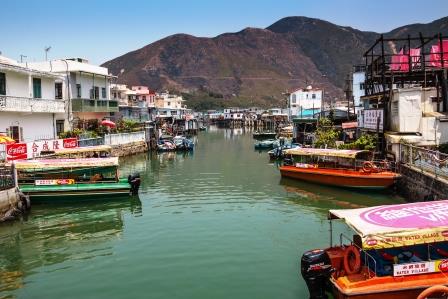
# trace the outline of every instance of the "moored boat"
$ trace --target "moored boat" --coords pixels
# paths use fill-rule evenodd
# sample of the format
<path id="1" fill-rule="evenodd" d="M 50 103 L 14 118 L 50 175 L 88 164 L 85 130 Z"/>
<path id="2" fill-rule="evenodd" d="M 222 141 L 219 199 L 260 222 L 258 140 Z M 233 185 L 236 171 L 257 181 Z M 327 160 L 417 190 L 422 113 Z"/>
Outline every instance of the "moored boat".
<path id="1" fill-rule="evenodd" d="M 301 273 L 307 284 L 311 298 L 327 298 L 328 292 L 338 299 L 353 298 L 382 299 L 427 298 L 428 294 L 437 295 L 442 291 L 446 292 L 448 265 L 448 218 L 446 214 L 448 207 L 448 200 L 443 201 L 425 202 L 354 209 L 340 210 L 330 210 L 328 216 L 330 223 L 330 247 L 325 249 L 316 249 L 305 252 L 301 259 Z M 338 240 L 339 244 L 333 245 L 332 219 L 342 219 L 355 233 L 352 239 L 340 233 Z"/>
<path id="2" fill-rule="evenodd" d="M 110 158 L 63 159 L 22 160 L 13 162 L 19 188 L 25 195 L 29 195 L 32 202 L 43 200 L 49 200 L 58 201 L 83 197 L 88 198 L 108 197 L 116 195 L 137 194 L 140 184 L 140 179 L 139 175 L 132 175 L 127 178 L 119 178 L 118 173 L 118 157 Z"/>
<path id="3" fill-rule="evenodd" d="M 255 142 L 254 146 L 256 150 L 257 149 L 269 149 L 278 147 L 280 144 L 278 140 L 274 139 L 266 139 L 268 140 L 263 140 Z"/>
<path id="4" fill-rule="evenodd" d="M 258 140 L 267 139 L 274 139 L 276 137 L 277 133 L 273 132 L 262 131 L 258 132 L 254 132 L 253 134 L 253 138 Z"/>
<path id="5" fill-rule="evenodd" d="M 359 150 L 345 150 L 325 149 L 303 148 L 297 148 L 284 151 L 288 159 L 285 159 L 284 165 L 280 167 L 281 176 L 317 183 L 342 187 L 357 188 L 387 188 L 394 184 L 400 175 L 394 172 L 391 162 L 384 161 L 374 162 L 369 159 L 371 154 L 369 151 Z"/>

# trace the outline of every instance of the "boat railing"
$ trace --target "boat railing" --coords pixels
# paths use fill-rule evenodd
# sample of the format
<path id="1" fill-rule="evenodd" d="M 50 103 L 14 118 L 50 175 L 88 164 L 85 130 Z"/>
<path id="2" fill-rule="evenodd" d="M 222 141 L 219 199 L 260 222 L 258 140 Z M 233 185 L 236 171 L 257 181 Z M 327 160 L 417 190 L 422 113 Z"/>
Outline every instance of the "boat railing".
<path id="1" fill-rule="evenodd" d="M 355 165 L 356 169 L 362 169 L 364 166 L 366 162 L 371 162 L 377 170 L 382 171 L 387 171 L 396 172 L 397 168 L 396 162 L 392 161 L 384 160 L 379 160 L 376 159 L 372 160 L 357 160 L 355 161 Z"/>
<path id="2" fill-rule="evenodd" d="M 375 258 L 359 246 L 353 242 L 350 238 L 342 233 L 340 235 L 340 246 L 344 245 L 343 243 L 344 239 L 349 242 L 350 242 L 350 245 L 352 245 L 359 249 L 360 251 L 364 256 L 364 265 L 367 267 L 368 271 L 368 277 L 369 279 L 373 277 L 377 276 L 377 264 Z M 369 267 L 368 262 L 370 258 L 373 262 L 374 266 L 374 274 L 372 277 Z"/>

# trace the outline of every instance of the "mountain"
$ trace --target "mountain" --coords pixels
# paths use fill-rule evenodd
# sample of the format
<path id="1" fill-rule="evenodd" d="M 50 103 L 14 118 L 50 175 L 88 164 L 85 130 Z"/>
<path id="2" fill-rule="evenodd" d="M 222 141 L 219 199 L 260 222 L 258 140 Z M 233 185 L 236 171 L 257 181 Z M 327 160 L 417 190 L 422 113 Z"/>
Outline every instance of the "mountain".
<path id="1" fill-rule="evenodd" d="M 310 85 L 324 89 L 327 97 L 343 97 L 344 80 L 352 65 L 362 63 L 362 54 L 380 37 L 379 33 L 362 31 L 349 27 L 339 26 L 323 20 L 304 17 L 286 17 L 264 29 L 250 28 L 234 33 L 227 33 L 211 38 L 197 37 L 185 34 L 176 34 L 165 38 L 111 60 L 103 64 L 114 74 L 124 71 L 119 77 L 118 82 L 133 85 L 147 85 L 156 90 L 168 89 L 191 94 L 212 94 L 227 99 L 238 98 L 242 104 L 257 104 L 268 106 L 281 104 L 284 99 L 282 92 Z M 448 35 L 448 16 L 428 24 L 414 24 L 401 27 L 384 34 L 387 37 L 394 37 L 416 35 L 421 32 L 425 35 L 432 35 L 441 32 Z M 390 43 L 388 52 L 397 46 Z"/>

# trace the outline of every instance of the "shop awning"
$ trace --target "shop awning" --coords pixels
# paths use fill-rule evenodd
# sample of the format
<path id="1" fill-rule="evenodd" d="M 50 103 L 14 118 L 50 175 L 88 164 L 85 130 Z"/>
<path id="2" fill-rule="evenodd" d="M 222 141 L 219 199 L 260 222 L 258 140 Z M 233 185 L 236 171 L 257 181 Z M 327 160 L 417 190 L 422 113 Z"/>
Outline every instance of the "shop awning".
<path id="1" fill-rule="evenodd" d="M 355 231 L 361 236 L 363 249 L 376 249 L 407 246 L 437 242 L 448 241 L 448 199 L 443 201 L 423 202 L 394 205 L 386 205 L 374 207 L 355 209 L 329 210 L 329 219 L 342 219 Z"/>

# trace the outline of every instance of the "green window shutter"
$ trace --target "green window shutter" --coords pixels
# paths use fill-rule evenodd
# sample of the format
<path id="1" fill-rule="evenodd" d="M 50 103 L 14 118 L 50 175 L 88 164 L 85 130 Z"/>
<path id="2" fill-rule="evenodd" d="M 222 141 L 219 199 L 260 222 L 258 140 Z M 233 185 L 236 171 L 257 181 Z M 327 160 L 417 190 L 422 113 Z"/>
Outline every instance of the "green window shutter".
<path id="1" fill-rule="evenodd" d="M 0 95 L 6 95 L 6 78 L 5 73 L 0 73 Z"/>
<path id="2" fill-rule="evenodd" d="M 39 78 L 33 78 L 33 97 L 36 98 L 40 98 L 42 97 L 41 86 L 41 79 Z"/>

